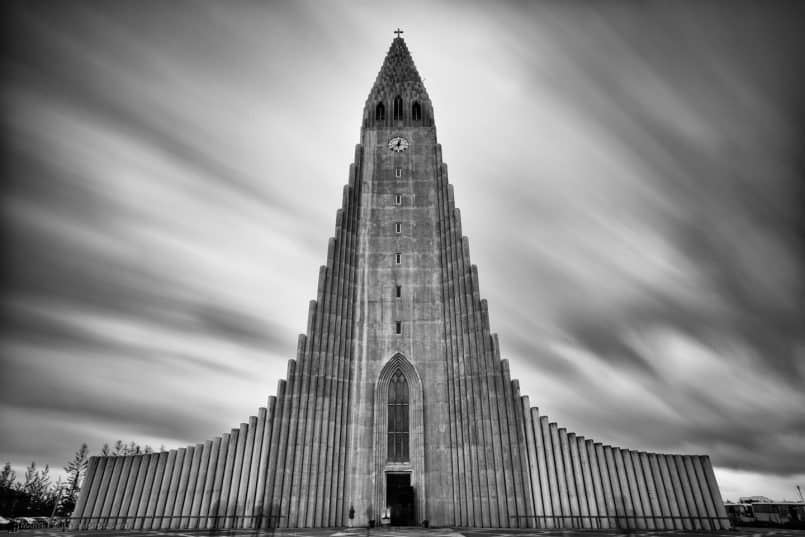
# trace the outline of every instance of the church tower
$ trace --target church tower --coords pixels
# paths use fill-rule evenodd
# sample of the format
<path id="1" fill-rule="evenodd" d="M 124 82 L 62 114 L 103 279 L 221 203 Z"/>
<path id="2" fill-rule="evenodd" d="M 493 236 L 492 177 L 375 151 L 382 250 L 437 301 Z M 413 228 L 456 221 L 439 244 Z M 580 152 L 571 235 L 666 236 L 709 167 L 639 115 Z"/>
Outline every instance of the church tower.
<path id="1" fill-rule="evenodd" d="M 310 302 L 307 329 L 298 339 L 297 354 L 265 408 L 235 429 L 207 442 L 161 453 L 121 457 L 92 457 L 72 527 L 116 529 L 318 527 L 378 524 L 478 527 L 541 527 L 699 529 L 729 527 L 709 457 L 638 452 L 602 444 L 567 431 L 530 406 L 500 355 L 497 336 L 491 332 L 486 300 L 480 298 L 477 268 L 472 264 L 437 139 L 433 107 L 400 31 L 393 41 L 364 106 L 361 133 L 319 281 L 316 299 Z"/>

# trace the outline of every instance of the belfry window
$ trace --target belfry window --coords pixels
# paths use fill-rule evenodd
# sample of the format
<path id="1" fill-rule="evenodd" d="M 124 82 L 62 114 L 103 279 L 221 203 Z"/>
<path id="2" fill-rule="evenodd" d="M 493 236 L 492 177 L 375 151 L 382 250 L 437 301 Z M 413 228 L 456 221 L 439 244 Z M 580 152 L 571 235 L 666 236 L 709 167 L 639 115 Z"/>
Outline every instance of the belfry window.
<path id="1" fill-rule="evenodd" d="M 412 120 L 416 121 L 421 120 L 421 107 L 419 103 L 418 102 L 414 102 L 412 106 Z"/>
<path id="2" fill-rule="evenodd" d="M 400 194 L 395 194 L 395 205 L 401 205 L 402 203 L 402 195 Z"/>
<path id="3" fill-rule="evenodd" d="M 379 102 L 376 107 L 375 112 L 375 120 L 385 120 L 385 110 L 384 106 L 382 102 Z"/>
<path id="4" fill-rule="evenodd" d="M 395 263 L 397 264 L 401 264 L 401 253 L 395 253 Z"/>
<path id="5" fill-rule="evenodd" d="M 399 335 L 402 334 L 402 322 L 400 321 L 396 321 L 395 324 L 395 333 Z"/>
<path id="6" fill-rule="evenodd" d="M 395 97 L 393 104 L 393 120 L 403 120 L 403 103 L 402 99 L 399 95 Z"/>
<path id="7" fill-rule="evenodd" d="M 401 298 L 402 285 L 396 285 L 396 289 L 395 294 L 396 292 L 396 298 Z"/>
<path id="8" fill-rule="evenodd" d="M 409 389 L 407 381 L 399 368 L 389 381 L 388 411 L 388 461 L 405 462 L 409 460 Z"/>

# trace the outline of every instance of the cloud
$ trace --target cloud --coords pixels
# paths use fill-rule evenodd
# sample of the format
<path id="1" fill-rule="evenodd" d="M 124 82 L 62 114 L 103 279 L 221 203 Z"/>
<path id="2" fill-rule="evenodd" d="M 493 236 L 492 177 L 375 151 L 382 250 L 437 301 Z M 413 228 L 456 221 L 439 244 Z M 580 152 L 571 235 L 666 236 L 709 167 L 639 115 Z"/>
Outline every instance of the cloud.
<path id="1" fill-rule="evenodd" d="M 434 104 L 439 136 L 494 327 L 530 402 L 577 433 L 633 448 L 710 454 L 726 489 L 752 495 L 765 477 L 775 496 L 784 494 L 779 476 L 800 475 L 803 446 L 803 293 L 802 138 L 800 6 L 792 4 L 713 3 L 703 6 L 540 3 L 470 3 L 460 11 L 450 4 L 413 2 L 390 13 L 403 30 Z M 0 394 L 4 435 L 0 453 L 24 462 L 29 456 L 59 467 L 83 439 L 95 447 L 119 438 L 172 447 L 219 434 L 265 402 L 292 357 L 322 263 L 359 131 L 362 106 L 392 35 L 377 30 L 390 20 L 388 8 L 348 3 L 323 12 L 316 3 L 157 6 L 147 12 L 121 1 L 100 5 L 78 2 L 70 5 L 6 3 L 2 126 L 6 177 L 2 197 L 5 244 L 2 359 L 13 385 Z M 740 490 L 741 471 L 753 478 Z"/>

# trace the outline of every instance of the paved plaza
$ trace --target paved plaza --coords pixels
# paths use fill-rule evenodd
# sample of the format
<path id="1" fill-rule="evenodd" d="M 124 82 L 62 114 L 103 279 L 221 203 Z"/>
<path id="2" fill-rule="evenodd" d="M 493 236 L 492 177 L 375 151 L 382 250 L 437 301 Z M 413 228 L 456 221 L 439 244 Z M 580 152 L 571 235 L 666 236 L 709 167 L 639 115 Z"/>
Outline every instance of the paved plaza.
<path id="1" fill-rule="evenodd" d="M 798 530 L 767 528 L 742 528 L 735 530 L 725 530 L 716 532 L 635 530 L 627 532 L 616 530 L 504 529 L 419 528 L 415 527 L 381 528 L 306 529 L 246 530 L 193 531 L 173 530 L 127 531 L 63 531 L 56 529 L 31 529 L 18 531 L 18 537 L 186 537 L 214 536 L 219 537 L 417 537 L 597 537 L 658 537 L 679 534 L 685 537 L 805 537 L 805 530 Z"/>

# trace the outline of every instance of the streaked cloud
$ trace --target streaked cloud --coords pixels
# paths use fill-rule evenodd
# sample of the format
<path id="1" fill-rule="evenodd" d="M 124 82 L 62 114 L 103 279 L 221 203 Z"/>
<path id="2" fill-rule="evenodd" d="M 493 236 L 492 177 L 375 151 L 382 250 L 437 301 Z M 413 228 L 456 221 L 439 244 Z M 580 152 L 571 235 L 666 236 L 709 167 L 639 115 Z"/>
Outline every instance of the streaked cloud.
<path id="1" fill-rule="evenodd" d="M 434 103 L 438 133 L 494 327 L 530 402 L 580 434 L 633 448 L 711 454 L 727 497 L 756 493 L 783 498 L 788 483 L 802 478 L 805 441 L 805 337 L 803 331 L 802 105 L 801 6 L 794 3 L 715 2 L 706 4 L 518 3 L 408 3 L 401 9 L 349 2 L 326 8 L 314 2 L 137 4 L 124 2 L 12 3 L 3 6 L 7 22 L 2 99 L 6 173 L 2 201 L 6 242 L 2 359 L 8 385 L 2 392 L 0 455 L 22 466 L 31 458 L 59 467 L 83 440 L 96 447 L 118 438 L 171 447 L 200 441 L 238 424 L 274 393 L 302 330 L 358 136 L 362 107 L 396 26 L 401 26 Z"/>

